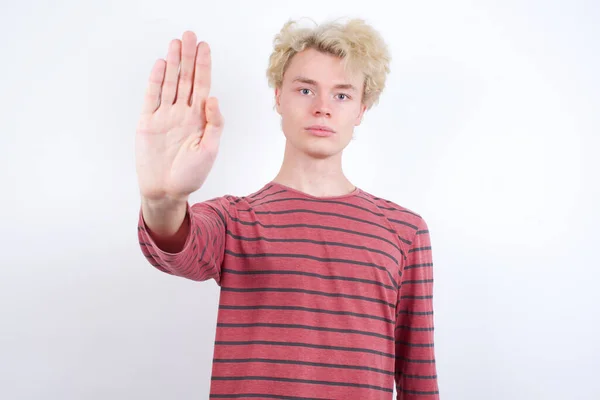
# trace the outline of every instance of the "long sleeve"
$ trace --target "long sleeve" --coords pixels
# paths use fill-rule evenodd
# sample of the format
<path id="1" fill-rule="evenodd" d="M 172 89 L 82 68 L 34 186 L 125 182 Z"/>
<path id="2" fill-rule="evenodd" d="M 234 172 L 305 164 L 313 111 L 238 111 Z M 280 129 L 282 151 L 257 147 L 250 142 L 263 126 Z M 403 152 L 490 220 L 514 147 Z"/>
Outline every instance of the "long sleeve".
<path id="1" fill-rule="evenodd" d="M 165 273 L 197 281 L 203 281 L 213 278 L 220 286 L 221 266 L 224 256 L 227 222 L 229 218 L 229 209 L 230 200 L 228 195 L 192 205 L 187 203 L 186 217 L 190 222 L 190 229 L 183 248 L 180 252 L 174 253 L 165 252 L 158 247 L 148 232 L 141 208 L 139 212 L 138 229 L 138 237 L 141 250 L 143 254 L 152 266 Z"/>
<path id="2" fill-rule="evenodd" d="M 398 400 L 439 400 L 439 395 L 434 346 L 433 287 L 433 265 L 430 236 L 426 222 L 421 218 L 418 225 L 417 230 L 406 255 L 405 265 L 401 276 L 395 333 L 396 359 L 395 377 Z"/>

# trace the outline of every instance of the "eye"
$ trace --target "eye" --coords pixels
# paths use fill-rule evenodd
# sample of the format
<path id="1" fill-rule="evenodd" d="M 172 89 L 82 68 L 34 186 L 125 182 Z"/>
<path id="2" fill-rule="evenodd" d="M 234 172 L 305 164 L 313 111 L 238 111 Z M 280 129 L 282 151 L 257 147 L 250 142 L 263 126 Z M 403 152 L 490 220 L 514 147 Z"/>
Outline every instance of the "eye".
<path id="1" fill-rule="evenodd" d="M 346 99 L 350 98 L 349 97 L 349 96 L 343 93 L 340 93 L 337 95 L 341 96 L 345 96 Z M 340 99 L 343 100 L 345 99 Z"/>
<path id="2" fill-rule="evenodd" d="M 310 90 L 306 88 L 302 88 L 301 90 L 300 88 L 300 92 L 303 94 L 308 94 L 310 93 L 306 93 L 303 91 L 310 92 Z"/>

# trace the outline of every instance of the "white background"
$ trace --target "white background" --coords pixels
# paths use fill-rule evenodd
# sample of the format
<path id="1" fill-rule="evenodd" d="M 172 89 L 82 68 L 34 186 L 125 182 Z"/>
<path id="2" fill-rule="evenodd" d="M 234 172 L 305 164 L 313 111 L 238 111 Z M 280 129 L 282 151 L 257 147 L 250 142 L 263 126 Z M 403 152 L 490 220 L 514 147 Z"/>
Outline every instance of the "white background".
<path id="1" fill-rule="evenodd" d="M 218 96 L 226 122 L 219 158 L 205 186 L 190 199 L 195 202 L 223 194 L 247 195 L 274 177 L 282 160 L 284 142 L 265 73 L 274 35 L 289 18 L 309 17 L 319 22 L 338 17 L 363 17 L 384 35 L 393 56 L 392 71 L 379 105 L 367 113 L 344 157 L 345 172 L 360 188 L 419 212 L 429 224 L 434 250 L 436 351 L 442 400 L 600 399 L 599 239 L 600 57 L 600 3 L 593 1 L 399 1 L 243 1 L 34 1 L 2 3 L 0 10 L 0 247 L 0 399 L 208 399 L 218 295 L 215 281 L 199 283 L 163 274 L 149 265 L 139 250 L 136 230 L 139 202 L 134 162 L 134 132 L 148 75 L 155 59 L 165 57 L 169 41 L 189 29 L 211 44 L 214 65 L 212 95 Z"/>

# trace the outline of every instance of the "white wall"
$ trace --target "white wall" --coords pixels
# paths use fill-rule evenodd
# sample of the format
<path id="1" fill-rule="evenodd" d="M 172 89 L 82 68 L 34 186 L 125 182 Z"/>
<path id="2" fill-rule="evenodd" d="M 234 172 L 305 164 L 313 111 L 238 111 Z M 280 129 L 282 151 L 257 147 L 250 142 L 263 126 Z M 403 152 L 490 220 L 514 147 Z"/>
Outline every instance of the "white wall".
<path id="1" fill-rule="evenodd" d="M 140 254 L 136 233 L 139 202 L 134 165 L 134 131 L 149 71 L 156 58 L 165 56 L 169 40 L 190 29 L 213 46 L 213 94 L 219 98 L 227 122 L 219 158 L 205 187 L 191 198 L 195 201 L 227 193 L 246 195 L 274 177 L 281 162 L 283 139 L 264 73 L 273 37 L 288 18 L 307 16 L 320 22 L 330 17 L 359 15 L 379 29 L 391 47 L 393 70 L 379 106 L 367 114 L 345 156 L 346 173 L 359 187 L 422 213 L 430 227 L 434 249 L 436 347 L 441 395 L 444 400 L 599 399 L 600 348 L 599 241 L 599 134 L 600 8 L 596 1 L 439 1 L 390 3 L 381 1 L 158 1 L 50 2 L 35 0 L 23 3 L 3 2 L 0 9 L 0 191 L 0 273 L 0 397 L 6 399 L 207 399 L 219 292 L 214 282 L 195 283 L 158 272 Z"/>

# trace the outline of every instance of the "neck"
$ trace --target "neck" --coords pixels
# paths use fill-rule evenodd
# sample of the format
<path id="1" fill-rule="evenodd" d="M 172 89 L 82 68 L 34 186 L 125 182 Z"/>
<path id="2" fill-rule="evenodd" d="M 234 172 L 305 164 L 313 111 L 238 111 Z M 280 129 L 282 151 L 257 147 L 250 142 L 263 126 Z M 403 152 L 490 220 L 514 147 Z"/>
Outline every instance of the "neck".
<path id="1" fill-rule="evenodd" d="M 326 158 L 315 158 L 295 148 L 288 141 L 286 144 L 283 162 L 279 172 L 273 181 L 311 195 L 320 197 L 339 196 L 347 194 L 353 191 L 355 187 L 345 176 L 342 169 L 342 152 Z"/>

